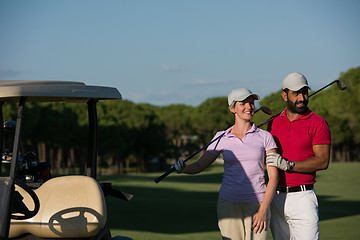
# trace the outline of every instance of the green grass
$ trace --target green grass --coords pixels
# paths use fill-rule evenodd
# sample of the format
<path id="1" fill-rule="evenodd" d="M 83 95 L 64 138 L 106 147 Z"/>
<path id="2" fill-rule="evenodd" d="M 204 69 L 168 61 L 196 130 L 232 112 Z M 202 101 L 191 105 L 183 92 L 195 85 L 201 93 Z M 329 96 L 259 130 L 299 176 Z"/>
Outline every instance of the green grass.
<path id="1" fill-rule="evenodd" d="M 316 187 L 319 203 L 320 225 L 320 237 L 323 239 L 359 239 L 360 235 L 360 163 L 334 163 L 329 165 L 328 170 L 320 172 L 318 172 Z"/>
<path id="2" fill-rule="evenodd" d="M 153 181 L 162 173 L 127 175 L 104 177 L 100 180 L 113 182 L 113 186 L 121 191 L 134 194 L 134 198 L 128 202 L 107 197 L 108 204 L 109 226 L 113 236 L 117 235 L 130 237 L 137 240 L 194 239 L 204 240 L 221 239 L 217 225 L 216 212 L 217 198 L 222 176 L 222 165 L 215 165 L 199 175 L 180 175 L 173 173 L 158 184 Z M 360 235 L 360 163 L 332 163 L 327 171 L 318 172 L 316 190 L 319 200 L 320 224 L 320 238 L 325 239 L 358 239 Z"/>

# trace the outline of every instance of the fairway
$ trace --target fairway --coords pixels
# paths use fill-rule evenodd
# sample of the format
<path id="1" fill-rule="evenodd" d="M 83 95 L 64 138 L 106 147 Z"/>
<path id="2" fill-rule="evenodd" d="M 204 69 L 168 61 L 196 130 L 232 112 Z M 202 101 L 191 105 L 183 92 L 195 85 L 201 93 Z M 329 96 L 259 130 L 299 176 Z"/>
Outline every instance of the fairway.
<path id="1" fill-rule="evenodd" d="M 131 201 L 127 202 L 110 197 L 107 198 L 109 219 L 109 226 L 113 236 L 117 235 L 130 237 L 135 240 L 196 239 L 204 240 L 221 239 L 217 226 L 216 211 L 217 198 L 222 178 L 222 165 L 218 164 L 197 175 L 184 175 L 173 173 L 158 184 L 153 181 L 162 173 L 108 176 L 100 179 L 104 181 L 112 181 L 115 188 L 121 191 L 130 193 L 135 196 Z M 358 239 L 360 235 L 360 180 L 359 176 L 360 168 L 360 163 L 331 163 L 326 171 L 318 172 L 317 181 L 315 188 L 318 195 L 320 218 L 320 239 Z"/>

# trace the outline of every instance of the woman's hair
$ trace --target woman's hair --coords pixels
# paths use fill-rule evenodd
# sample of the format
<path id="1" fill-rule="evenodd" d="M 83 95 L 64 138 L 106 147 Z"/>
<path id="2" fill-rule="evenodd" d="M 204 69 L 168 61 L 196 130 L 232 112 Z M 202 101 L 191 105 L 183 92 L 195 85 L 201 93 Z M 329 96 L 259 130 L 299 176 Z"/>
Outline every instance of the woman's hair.
<path id="1" fill-rule="evenodd" d="M 235 106 L 237 102 L 238 101 L 233 101 L 230 106 L 230 108 L 235 108 Z"/>

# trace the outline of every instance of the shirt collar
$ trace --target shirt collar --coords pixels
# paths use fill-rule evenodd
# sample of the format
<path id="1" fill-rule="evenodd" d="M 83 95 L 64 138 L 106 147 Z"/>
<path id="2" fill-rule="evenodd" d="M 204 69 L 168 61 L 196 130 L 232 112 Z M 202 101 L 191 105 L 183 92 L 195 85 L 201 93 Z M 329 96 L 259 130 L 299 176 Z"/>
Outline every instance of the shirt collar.
<path id="1" fill-rule="evenodd" d="M 259 129 L 254 122 L 253 124 L 252 122 L 252 127 L 247 131 L 245 135 L 249 133 L 253 133 L 259 131 Z M 226 130 L 225 129 L 225 134 L 223 134 L 227 136 L 231 133 L 230 132 L 234 127 L 234 125 L 230 127 Z"/>

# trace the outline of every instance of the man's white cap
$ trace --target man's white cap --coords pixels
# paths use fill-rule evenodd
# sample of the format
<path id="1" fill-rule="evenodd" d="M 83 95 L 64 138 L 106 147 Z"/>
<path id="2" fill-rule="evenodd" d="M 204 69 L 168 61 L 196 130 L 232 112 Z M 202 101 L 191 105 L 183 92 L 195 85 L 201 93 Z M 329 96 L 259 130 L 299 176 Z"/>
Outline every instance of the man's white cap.
<path id="1" fill-rule="evenodd" d="M 311 89 L 305 76 L 300 73 L 296 72 L 292 73 L 291 73 L 286 76 L 283 81 L 283 90 L 288 89 L 293 91 L 297 91 L 304 87 L 308 87 L 311 91 Z"/>
<path id="2" fill-rule="evenodd" d="M 242 101 L 249 97 L 249 96 L 253 96 L 255 100 L 259 100 L 260 98 L 257 94 L 253 94 L 250 90 L 243 88 L 238 88 L 233 90 L 232 90 L 228 96 L 228 102 L 229 106 L 235 101 Z"/>

